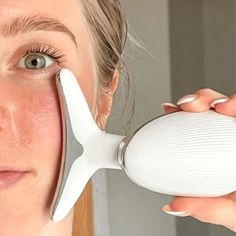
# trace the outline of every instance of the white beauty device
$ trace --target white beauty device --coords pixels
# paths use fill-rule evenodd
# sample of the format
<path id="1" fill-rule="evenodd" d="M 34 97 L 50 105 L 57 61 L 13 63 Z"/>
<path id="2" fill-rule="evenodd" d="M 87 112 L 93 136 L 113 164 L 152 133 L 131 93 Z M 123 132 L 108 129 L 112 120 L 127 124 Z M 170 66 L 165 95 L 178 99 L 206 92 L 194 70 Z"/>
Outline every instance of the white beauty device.
<path id="1" fill-rule="evenodd" d="M 68 214 L 81 194 L 89 180 L 97 170 L 103 168 L 120 169 L 124 170 L 130 179 L 140 186 L 159 193 L 181 196 L 210 197 L 220 196 L 236 191 L 236 118 L 225 116 L 211 110 L 199 113 L 193 113 L 180 111 L 160 116 L 148 122 L 127 137 L 105 133 L 98 128 L 91 114 L 85 98 L 75 77 L 69 70 L 63 69 L 57 73 L 56 81 L 60 100 L 63 125 L 63 145 L 60 177 L 51 210 L 52 221 L 59 222 Z"/>

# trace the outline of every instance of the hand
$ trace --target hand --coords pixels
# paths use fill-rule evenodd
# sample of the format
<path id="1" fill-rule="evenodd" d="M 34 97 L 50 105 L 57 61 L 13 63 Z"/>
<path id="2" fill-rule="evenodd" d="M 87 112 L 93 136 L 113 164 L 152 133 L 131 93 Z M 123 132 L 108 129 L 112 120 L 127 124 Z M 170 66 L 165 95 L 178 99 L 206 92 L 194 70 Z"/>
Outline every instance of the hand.
<path id="1" fill-rule="evenodd" d="M 162 208 L 166 213 L 177 216 L 190 216 L 195 218 L 203 222 L 215 224 L 222 225 L 235 232 L 236 232 L 236 192 L 235 192 L 219 197 L 180 197 L 176 196 L 172 202 L 168 205 Z M 191 94 L 192 98 L 188 96 L 190 95 L 184 97 L 177 102 L 177 106 L 173 104 L 168 104 L 172 106 L 170 106 L 166 103 L 162 104 L 165 111 L 165 113 L 169 113 L 180 110 L 191 112 L 202 112 L 211 109 L 221 114 L 229 116 L 236 117 L 236 94 L 231 96 L 227 96 L 223 94 L 217 92 L 211 89 L 205 89 L 199 90 L 193 94 Z"/>

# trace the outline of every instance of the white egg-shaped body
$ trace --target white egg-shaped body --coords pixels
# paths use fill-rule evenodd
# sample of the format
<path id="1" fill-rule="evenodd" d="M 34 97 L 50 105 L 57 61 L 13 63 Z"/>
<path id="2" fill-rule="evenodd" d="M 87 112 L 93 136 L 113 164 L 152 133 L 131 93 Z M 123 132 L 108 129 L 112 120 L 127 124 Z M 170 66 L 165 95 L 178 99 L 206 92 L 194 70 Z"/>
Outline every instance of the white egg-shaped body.
<path id="1" fill-rule="evenodd" d="M 236 190 L 236 118 L 226 116 L 211 110 L 199 113 L 193 113 L 181 111 L 165 115 L 155 119 L 143 126 L 131 136 L 123 154 L 123 163 L 125 171 L 129 178 L 133 180 L 136 184 L 153 191 L 165 194 L 183 196 L 192 196 L 207 197 L 224 195 L 232 192 Z"/>

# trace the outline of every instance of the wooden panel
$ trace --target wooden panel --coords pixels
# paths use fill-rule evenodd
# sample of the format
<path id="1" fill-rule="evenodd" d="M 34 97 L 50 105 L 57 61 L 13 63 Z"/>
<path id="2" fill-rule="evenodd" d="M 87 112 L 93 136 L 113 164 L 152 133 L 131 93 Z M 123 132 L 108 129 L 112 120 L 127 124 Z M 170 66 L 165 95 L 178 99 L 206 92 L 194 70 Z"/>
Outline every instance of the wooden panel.
<path id="1" fill-rule="evenodd" d="M 92 196 L 92 185 L 91 180 L 87 185 L 81 196 L 77 202 L 75 206 L 74 216 L 73 229 L 73 236 L 93 236 L 93 215 Z"/>

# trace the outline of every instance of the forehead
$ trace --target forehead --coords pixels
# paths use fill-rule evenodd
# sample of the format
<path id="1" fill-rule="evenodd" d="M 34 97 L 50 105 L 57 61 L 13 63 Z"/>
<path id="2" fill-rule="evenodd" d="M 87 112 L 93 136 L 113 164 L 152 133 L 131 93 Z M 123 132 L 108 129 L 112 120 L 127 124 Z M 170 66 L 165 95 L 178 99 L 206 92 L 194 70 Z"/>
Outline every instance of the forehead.
<path id="1" fill-rule="evenodd" d="M 0 0 L 0 22 L 7 22 L 7 19 L 18 16 L 28 16 L 38 14 L 57 19 L 67 26 L 68 28 L 76 34 L 81 32 L 78 31 L 83 29 L 84 23 L 84 19 L 81 6 L 78 0 L 21 0 Z"/>

